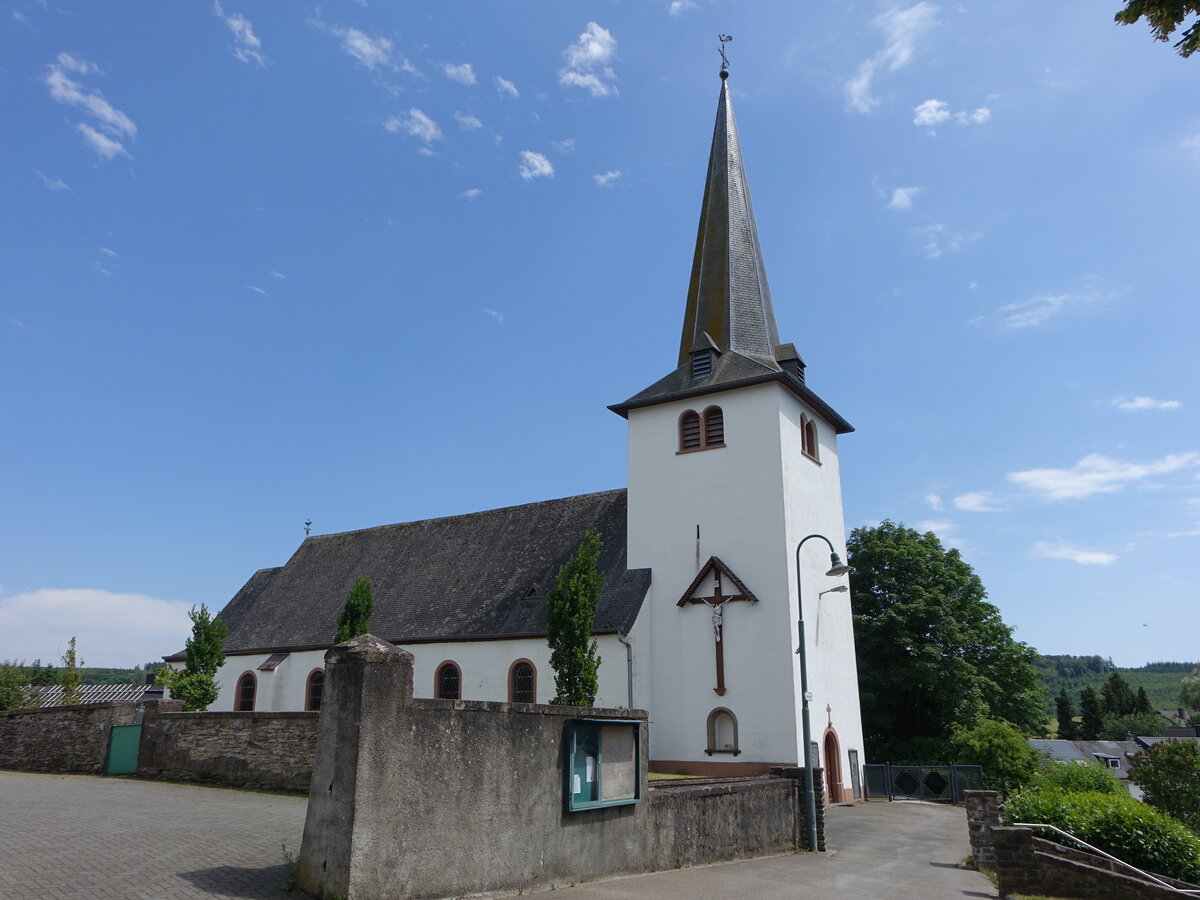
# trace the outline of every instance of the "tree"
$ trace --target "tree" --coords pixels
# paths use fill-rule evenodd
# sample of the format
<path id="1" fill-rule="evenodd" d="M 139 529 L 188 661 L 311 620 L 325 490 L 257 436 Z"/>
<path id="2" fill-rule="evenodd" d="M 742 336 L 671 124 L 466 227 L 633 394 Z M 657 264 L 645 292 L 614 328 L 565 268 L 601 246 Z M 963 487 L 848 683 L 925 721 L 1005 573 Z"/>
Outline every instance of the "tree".
<path id="1" fill-rule="evenodd" d="M 1120 24 L 1133 24 L 1144 17 L 1147 21 L 1156 40 L 1167 42 L 1178 27 L 1191 15 L 1200 13 L 1200 3 L 1193 0 L 1128 0 L 1127 5 L 1115 15 L 1115 21 Z M 1182 32 L 1181 38 L 1174 46 L 1180 56 L 1185 58 L 1200 49 L 1200 19 Z"/>
<path id="2" fill-rule="evenodd" d="M 4 661 L 0 663 L 0 710 L 17 709 L 26 707 L 30 701 L 27 686 L 26 669 L 16 662 Z"/>
<path id="3" fill-rule="evenodd" d="M 1112 672 L 1109 677 L 1101 688 L 1101 704 L 1105 714 L 1112 716 L 1123 716 L 1132 714 L 1135 708 L 1136 700 L 1131 688 L 1120 672 Z"/>
<path id="4" fill-rule="evenodd" d="M 1099 740 L 1125 740 L 1128 733 L 1137 736 L 1155 737 L 1160 736 L 1169 724 L 1167 720 L 1157 713 L 1153 712 L 1145 714 L 1132 714 L 1116 716 L 1110 715 L 1104 717 L 1102 726 L 1099 733 Z"/>
<path id="5" fill-rule="evenodd" d="M 946 550 L 936 536 L 886 521 L 875 527 L 854 529 L 847 544 L 852 570 L 850 579 L 862 712 L 868 756 L 878 759 L 908 755 L 904 745 L 916 738 L 949 738 L 956 724 L 970 728 L 983 718 L 1005 719 L 1025 733 L 1038 733 L 1045 729 L 1045 708 L 1034 649 L 1014 640 L 995 606 L 989 603 L 981 580 L 955 549 Z"/>
<path id="6" fill-rule="evenodd" d="M 181 700 L 186 711 L 203 711 L 216 700 L 219 692 L 215 680 L 215 674 L 225 661 L 223 642 L 228 633 L 225 622 L 212 616 L 205 605 L 201 604 L 200 608 L 193 607 L 188 614 L 193 624 L 192 633 L 185 646 L 186 660 L 184 669 L 179 671 L 163 665 L 158 671 L 158 681 L 169 690 L 173 698 Z"/>
<path id="7" fill-rule="evenodd" d="M 1099 734 L 1103 726 L 1103 710 L 1098 696 L 1094 688 L 1089 685 L 1082 689 L 1080 693 L 1080 703 L 1081 721 L 1077 739 L 1085 741 L 1094 741 L 1099 739 Z"/>
<path id="8" fill-rule="evenodd" d="M 63 688 L 62 705 L 74 705 L 79 703 L 81 699 L 81 692 L 82 674 L 79 670 L 85 663 L 81 660 L 77 661 L 76 642 L 76 637 L 72 636 L 69 640 L 67 649 L 62 658 L 61 684 Z"/>
<path id="9" fill-rule="evenodd" d="M 597 569 L 602 545 L 600 534 L 590 529 L 569 561 L 559 569 L 554 586 L 546 595 L 547 623 L 547 639 L 551 652 L 550 663 L 555 672 L 556 695 L 552 702 L 565 705 L 590 706 L 594 704 L 598 686 L 597 672 L 600 662 L 592 632 L 604 577 Z"/>
<path id="10" fill-rule="evenodd" d="M 955 726 L 951 741 L 956 763 L 981 766 L 989 786 L 993 789 L 1006 793 L 1027 782 L 1033 775 L 1042 756 L 1031 746 L 1018 728 L 1004 720 L 984 719 L 972 727 Z"/>
<path id="11" fill-rule="evenodd" d="M 1074 719 L 1075 713 L 1073 704 L 1064 686 L 1056 699 L 1057 727 L 1057 735 L 1060 740 L 1077 740 L 1078 726 Z"/>
<path id="12" fill-rule="evenodd" d="M 373 609 L 372 587 L 369 579 L 359 578 L 353 586 L 346 599 L 338 621 L 335 643 L 341 643 L 361 635 L 368 633 L 370 619 Z"/>
<path id="13" fill-rule="evenodd" d="M 1200 664 L 1195 669 L 1181 680 L 1179 700 L 1184 707 L 1193 709 L 1200 708 Z"/>
<path id="14" fill-rule="evenodd" d="M 1154 745 L 1130 762 L 1129 779 L 1142 788 L 1145 802 L 1185 823 L 1194 831 L 1200 834 L 1200 741 L 1188 740 L 1166 740 Z"/>
<path id="15" fill-rule="evenodd" d="M 1154 712 L 1154 711 L 1144 686 L 1139 686 L 1135 700 L 1133 712 L 1136 714 L 1149 714 Z"/>

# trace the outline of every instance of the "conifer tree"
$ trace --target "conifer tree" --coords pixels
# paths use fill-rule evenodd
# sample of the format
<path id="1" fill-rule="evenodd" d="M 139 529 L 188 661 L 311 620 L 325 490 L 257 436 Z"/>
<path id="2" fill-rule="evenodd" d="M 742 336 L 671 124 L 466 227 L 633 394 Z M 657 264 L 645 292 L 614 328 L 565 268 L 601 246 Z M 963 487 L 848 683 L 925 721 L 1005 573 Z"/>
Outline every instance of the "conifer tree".
<path id="1" fill-rule="evenodd" d="M 187 641 L 185 650 L 186 660 L 184 669 L 180 672 L 165 665 L 158 670 L 157 679 L 171 693 L 172 698 L 181 700 L 186 711 L 203 711 L 217 699 L 219 691 L 215 681 L 215 674 L 225 661 L 223 641 L 229 632 L 225 622 L 211 615 L 205 604 L 201 604 L 199 608 L 193 607 L 188 614 L 193 624 L 192 635 Z"/>
<path id="2" fill-rule="evenodd" d="M 335 643 L 340 643 L 369 632 L 369 622 L 373 609 L 372 585 L 368 579 L 360 578 L 355 583 L 347 597 L 338 621 Z"/>
<path id="3" fill-rule="evenodd" d="M 1093 687 L 1089 686 L 1084 687 L 1080 694 L 1080 701 L 1081 721 L 1079 731 L 1079 740 L 1094 741 L 1099 739 L 1099 734 L 1103 726 L 1103 711 L 1100 700 Z"/>
<path id="4" fill-rule="evenodd" d="M 1076 740 L 1078 735 L 1078 726 L 1074 719 L 1075 711 L 1071 700 L 1064 685 L 1056 699 L 1057 723 L 1057 734 L 1059 739 L 1066 740 Z"/>
<path id="5" fill-rule="evenodd" d="M 1130 686 L 1119 671 L 1113 671 L 1102 687 L 1100 697 L 1104 713 L 1113 716 L 1123 716 L 1132 714 L 1136 703 L 1136 699 Z"/>
<path id="6" fill-rule="evenodd" d="M 1141 715 L 1148 714 L 1154 712 L 1153 708 L 1144 687 L 1139 686 L 1137 693 L 1133 713 Z"/>
<path id="7" fill-rule="evenodd" d="M 63 688 L 62 705 L 74 705 L 79 703 L 81 699 L 81 692 L 82 674 L 78 669 L 84 665 L 83 660 L 77 660 L 76 643 L 76 637 L 72 636 L 68 642 L 68 647 L 62 658 L 63 669 L 61 675 L 61 683 Z"/>
<path id="8" fill-rule="evenodd" d="M 598 686 L 597 672 L 600 662 L 592 632 L 604 577 L 597 569 L 602 543 L 600 534 L 589 529 L 572 558 L 559 570 L 554 587 L 547 594 L 547 638 L 551 653 L 550 663 L 555 672 L 556 695 L 552 702 L 563 705 L 590 706 L 594 704 Z"/>

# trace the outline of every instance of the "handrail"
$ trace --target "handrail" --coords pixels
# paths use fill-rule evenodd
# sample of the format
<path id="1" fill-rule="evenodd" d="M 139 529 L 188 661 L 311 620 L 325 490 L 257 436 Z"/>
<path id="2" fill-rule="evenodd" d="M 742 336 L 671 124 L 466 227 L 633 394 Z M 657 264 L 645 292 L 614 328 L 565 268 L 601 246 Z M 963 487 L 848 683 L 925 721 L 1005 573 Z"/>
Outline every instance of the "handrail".
<path id="1" fill-rule="evenodd" d="M 1200 896 L 1200 889 L 1187 889 L 1179 888 L 1166 882 L 1154 875 L 1139 869 L 1132 865 L 1098 848 L 1093 846 L 1064 830 L 1056 826 L 1045 823 L 1025 823 L 1013 822 L 1015 827 L 1042 828 L 1055 832 L 1085 847 L 1090 851 L 1118 864 L 1159 885 L 1182 894 Z"/>

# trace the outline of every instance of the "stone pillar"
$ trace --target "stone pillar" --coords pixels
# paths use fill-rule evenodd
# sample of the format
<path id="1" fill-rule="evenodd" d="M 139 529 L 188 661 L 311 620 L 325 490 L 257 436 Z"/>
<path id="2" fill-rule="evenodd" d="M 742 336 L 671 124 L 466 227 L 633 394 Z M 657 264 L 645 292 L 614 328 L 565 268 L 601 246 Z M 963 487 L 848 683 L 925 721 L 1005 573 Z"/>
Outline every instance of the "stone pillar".
<path id="1" fill-rule="evenodd" d="M 963 793 L 967 817 L 970 843 L 976 868 L 996 869 L 996 858 L 992 830 L 1000 825 L 1000 807 L 998 791 L 968 790 Z"/>
<path id="2" fill-rule="evenodd" d="M 804 767 L 778 767 L 771 770 L 771 774 L 791 779 L 793 784 L 793 811 L 795 822 L 793 833 L 793 843 L 795 849 L 809 850 L 807 839 Z M 825 830 L 825 804 L 823 768 L 814 767 L 813 774 L 816 814 L 817 850 L 826 851 Z"/>
<path id="3" fill-rule="evenodd" d="M 1033 831 L 1027 828 L 1007 827 L 996 827 L 992 831 L 996 863 L 997 889 L 1001 899 L 1013 895 L 1042 894 L 1041 880 L 1035 861 L 1033 845 Z"/>
<path id="4" fill-rule="evenodd" d="M 402 804 L 397 796 L 365 796 L 388 786 L 381 785 L 382 757 L 396 753 L 395 726 L 400 722 L 413 694 L 413 655 L 371 635 L 362 635 L 332 648 L 325 656 L 325 678 L 307 815 L 297 869 L 298 886 L 319 896 L 361 897 L 354 884 L 370 861 L 377 861 L 382 854 L 370 852 L 373 838 L 369 813 L 382 802 L 394 808 Z"/>

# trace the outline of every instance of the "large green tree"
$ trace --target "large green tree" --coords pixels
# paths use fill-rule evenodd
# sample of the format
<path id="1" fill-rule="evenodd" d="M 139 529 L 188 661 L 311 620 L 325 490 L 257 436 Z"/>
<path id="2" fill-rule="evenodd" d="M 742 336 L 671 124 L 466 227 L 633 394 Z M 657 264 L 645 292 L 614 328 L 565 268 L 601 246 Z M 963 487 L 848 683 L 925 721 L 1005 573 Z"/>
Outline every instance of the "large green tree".
<path id="1" fill-rule="evenodd" d="M 0 710 L 17 709 L 26 706 L 28 702 L 28 695 L 26 669 L 19 663 L 7 661 L 0 662 Z"/>
<path id="2" fill-rule="evenodd" d="M 223 642 L 228 633 L 226 624 L 221 620 L 212 616 L 205 604 L 197 608 L 193 607 L 188 614 L 193 624 L 192 635 L 186 642 L 186 660 L 184 670 L 178 671 L 166 666 L 159 669 L 158 679 L 170 692 L 173 698 L 182 701 L 185 711 L 203 711 L 219 697 L 214 675 L 225 661 Z"/>
<path id="3" fill-rule="evenodd" d="M 1064 686 L 1056 699 L 1057 729 L 1058 738 L 1064 740 L 1076 740 L 1078 733 L 1078 724 L 1074 720 L 1075 713 L 1073 704 Z"/>
<path id="4" fill-rule="evenodd" d="M 1145 802 L 1179 819 L 1200 835 L 1200 741 L 1164 741 L 1154 745 L 1131 761 L 1129 778 L 1143 789 Z"/>
<path id="5" fill-rule="evenodd" d="M 555 585 L 547 594 L 547 638 L 551 653 L 550 662 L 555 674 L 556 694 L 552 703 L 590 707 L 594 703 L 598 687 L 597 673 L 600 661 L 592 631 L 604 578 L 597 568 L 602 545 L 600 534 L 590 529 L 584 536 L 577 550 L 557 574 Z"/>
<path id="6" fill-rule="evenodd" d="M 1103 727 L 1103 709 L 1099 697 L 1093 687 L 1089 685 L 1082 689 L 1080 693 L 1080 704 L 1081 720 L 1077 738 L 1084 741 L 1094 741 L 1099 739 L 1099 734 Z"/>
<path id="7" fill-rule="evenodd" d="M 373 609 L 372 585 L 368 579 L 359 578 L 353 586 L 346 599 L 339 617 L 334 643 L 341 643 L 368 632 L 370 619 Z"/>
<path id="8" fill-rule="evenodd" d="M 1181 680 L 1179 699 L 1183 706 L 1190 709 L 1200 709 L 1200 664 L 1195 669 Z"/>
<path id="9" fill-rule="evenodd" d="M 1104 713 L 1108 716 L 1126 716 L 1134 713 L 1136 705 L 1136 698 L 1129 684 L 1119 672 L 1113 672 L 1102 686 L 1100 697 Z"/>
<path id="10" fill-rule="evenodd" d="M 900 756 L 915 739 L 948 739 L 956 726 L 971 728 L 984 718 L 1005 719 L 1026 734 L 1039 733 L 1046 727 L 1044 698 L 1033 648 L 1014 640 L 995 606 L 987 602 L 983 583 L 955 548 L 947 550 L 933 533 L 923 533 L 886 520 L 875 527 L 854 529 L 847 544 L 852 570 L 850 578 L 863 720 L 869 755 L 877 759 Z"/>
<path id="11" fill-rule="evenodd" d="M 1115 22 L 1122 24 L 1133 24 L 1144 17 L 1150 27 L 1155 39 L 1165 42 L 1169 41 L 1173 33 L 1191 16 L 1200 14 L 1200 3 L 1195 0 L 1128 0 L 1126 6 L 1115 15 Z M 1195 20 L 1181 34 L 1181 38 L 1174 46 L 1178 53 L 1185 58 L 1200 49 L 1200 20 Z"/>

